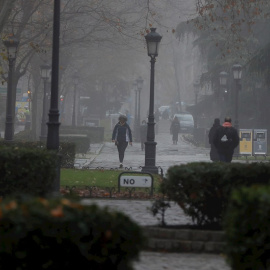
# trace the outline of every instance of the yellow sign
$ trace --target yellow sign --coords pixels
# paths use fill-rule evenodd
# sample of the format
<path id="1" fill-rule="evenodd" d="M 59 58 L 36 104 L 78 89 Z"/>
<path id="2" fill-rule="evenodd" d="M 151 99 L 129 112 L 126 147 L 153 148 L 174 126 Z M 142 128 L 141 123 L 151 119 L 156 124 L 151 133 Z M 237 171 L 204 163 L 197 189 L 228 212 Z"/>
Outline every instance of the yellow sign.
<path id="1" fill-rule="evenodd" d="M 239 148 L 239 153 L 245 155 L 252 155 L 252 148 L 253 138 L 252 133 L 253 135 L 252 129 L 240 129 L 239 134 L 240 139 Z"/>

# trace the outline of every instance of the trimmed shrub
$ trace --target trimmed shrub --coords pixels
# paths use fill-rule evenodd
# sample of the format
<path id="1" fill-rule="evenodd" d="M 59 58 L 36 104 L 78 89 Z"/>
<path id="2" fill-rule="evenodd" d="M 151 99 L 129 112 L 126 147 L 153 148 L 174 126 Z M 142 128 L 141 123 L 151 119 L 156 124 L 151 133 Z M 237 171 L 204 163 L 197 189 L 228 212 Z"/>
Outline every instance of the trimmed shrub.
<path id="1" fill-rule="evenodd" d="M 60 142 L 63 143 L 74 143 L 75 145 L 75 149 L 76 153 L 86 153 L 89 151 L 90 145 L 90 140 L 88 137 L 80 136 L 78 136 L 64 135 L 60 136 Z"/>
<path id="2" fill-rule="evenodd" d="M 56 152 L 39 149 L 33 149 L 13 147 L 2 147 L 0 149 L 0 196 L 6 196 L 15 193 L 26 193 L 34 195 L 44 195 L 52 191 L 54 179 L 56 174 L 57 156 Z"/>
<path id="3" fill-rule="evenodd" d="M 67 270 L 82 269 L 92 269 L 99 270 L 103 269 L 126 270 L 132 270 L 131 261 L 137 259 L 140 251 L 144 244 L 144 237 L 141 228 L 128 217 L 120 212 L 114 212 L 110 211 L 106 208 L 100 208 L 95 205 L 84 205 L 73 199 L 59 198 L 52 199 L 38 198 L 10 198 L 0 202 L 0 269 L 6 269 L 7 265 L 9 269 L 63 269 Z"/>
<path id="4" fill-rule="evenodd" d="M 228 262 L 233 270 L 265 270 L 270 269 L 270 192 L 270 188 L 265 186 L 261 187 L 257 186 L 255 187 L 243 188 L 233 191 L 227 211 L 224 220 L 225 240 L 226 238 L 225 252 Z"/>
<path id="5" fill-rule="evenodd" d="M 253 163 L 249 164 L 233 163 L 219 163 L 197 162 L 183 165 L 170 167 L 164 180 L 161 185 L 161 191 L 170 199 L 178 203 L 185 213 L 191 217 L 196 224 L 201 225 L 209 225 L 209 224 L 221 226 L 224 213 L 228 204 L 228 201 L 232 190 L 244 186 L 249 186 L 255 184 L 268 184 L 270 180 L 270 166 L 266 163 Z"/>
<path id="6" fill-rule="evenodd" d="M 72 168 L 74 167 L 75 157 L 76 152 L 75 151 L 75 143 L 71 142 L 60 142 L 59 145 L 59 153 L 61 157 L 60 162 L 60 166 L 64 168 Z M 16 148 L 41 149 L 46 149 L 46 146 L 44 142 L 36 141 L 23 141 L 23 140 L 8 142 L 2 139 L 0 139 L 0 147 L 3 146 Z"/>

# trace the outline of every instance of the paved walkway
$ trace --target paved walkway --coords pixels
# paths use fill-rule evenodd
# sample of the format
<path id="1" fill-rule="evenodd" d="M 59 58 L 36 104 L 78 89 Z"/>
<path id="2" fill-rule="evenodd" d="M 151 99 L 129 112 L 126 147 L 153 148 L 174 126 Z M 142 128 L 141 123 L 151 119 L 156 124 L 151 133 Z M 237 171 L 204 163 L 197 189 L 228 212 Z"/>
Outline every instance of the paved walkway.
<path id="1" fill-rule="evenodd" d="M 216 254 L 174 253 L 167 253 L 142 251 L 140 255 L 139 261 L 134 262 L 134 269 L 137 270 L 191 270 L 227 270 L 231 269 L 226 265 L 225 258 L 221 255 Z M 85 204 L 96 204 L 101 207 L 108 207 L 113 211 L 121 211 L 141 226 L 150 225 L 155 225 L 159 224 L 158 218 L 153 216 L 149 209 L 152 205 L 152 201 L 142 200 L 123 200 L 101 199 L 85 199 L 81 202 Z M 165 213 L 165 221 L 168 225 L 185 224 L 192 223 L 191 219 L 185 215 L 179 206 L 172 202 L 171 203 L 171 207 Z"/>
<path id="2" fill-rule="evenodd" d="M 140 255 L 139 261 L 134 262 L 134 270 L 182 270 L 228 270 L 230 269 L 226 264 L 223 255 L 211 254 L 167 253 L 153 252 L 143 251 Z M 161 125 L 155 139 L 157 143 L 156 152 L 156 166 L 160 166 L 163 170 L 165 175 L 168 168 L 173 165 L 185 164 L 189 162 L 205 161 L 210 163 L 209 156 L 209 149 L 199 148 L 189 144 L 180 139 L 178 145 L 172 145 L 171 135 Z M 152 225 L 158 224 L 159 220 L 153 216 L 149 209 L 152 205 L 152 201 L 142 200 L 125 200 L 103 199 L 84 199 L 82 203 L 89 204 L 95 203 L 101 207 L 106 206 L 113 210 L 121 211 L 127 215 L 141 226 Z M 90 153 L 76 160 L 76 165 L 79 169 L 86 165 L 90 170 L 98 167 L 111 168 L 117 168 L 119 165 L 117 150 L 113 143 L 107 142 L 108 143 L 92 145 Z M 124 165 L 128 168 L 132 167 L 132 170 L 141 170 L 140 167 L 144 165 L 144 161 L 145 153 L 141 149 L 140 143 L 135 142 L 132 146 L 128 146 L 125 154 Z M 183 212 L 179 206 L 172 202 L 170 207 L 165 214 L 165 221 L 168 225 L 192 223 L 189 217 L 185 216 Z"/>

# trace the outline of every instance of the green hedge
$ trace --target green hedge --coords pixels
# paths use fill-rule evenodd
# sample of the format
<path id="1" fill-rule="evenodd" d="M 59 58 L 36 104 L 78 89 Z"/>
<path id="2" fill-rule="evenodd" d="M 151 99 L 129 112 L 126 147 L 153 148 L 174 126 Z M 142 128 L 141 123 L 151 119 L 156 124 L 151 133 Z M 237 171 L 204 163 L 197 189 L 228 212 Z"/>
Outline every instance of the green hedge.
<path id="1" fill-rule="evenodd" d="M 60 142 L 59 145 L 59 153 L 61 157 L 60 162 L 60 166 L 63 168 L 72 168 L 74 167 L 75 157 L 76 152 L 75 149 L 76 148 L 75 143 L 71 142 Z M 45 149 L 46 147 L 45 143 L 38 141 L 19 140 L 18 138 L 20 138 L 18 134 L 16 134 L 18 139 L 11 142 L 8 142 L 3 139 L 0 139 L 0 147 L 3 146 L 18 148 L 40 149 Z"/>
<path id="2" fill-rule="evenodd" d="M 268 163 L 253 163 L 249 164 L 233 163 L 222 163 L 196 162 L 178 166 L 173 166 L 169 168 L 166 176 L 160 187 L 162 192 L 170 199 L 178 203 L 187 215 L 192 216 L 193 221 L 199 225 L 204 225 L 209 224 L 221 226 L 223 217 L 227 207 L 230 195 L 232 190 L 244 186 L 249 186 L 255 184 L 269 184 L 270 180 L 270 167 Z"/>
<path id="3" fill-rule="evenodd" d="M 61 135 L 70 134 L 84 134 L 88 136 L 90 140 L 90 143 L 99 143 L 104 141 L 104 127 L 97 127 L 79 126 L 74 127 L 70 126 L 62 126 L 61 124 L 60 129 L 60 133 Z"/>
<path id="4" fill-rule="evenodd" d="M 15 193 L 27 193 L 40 196 L 52 192 L 53 184 L 56 174 L 56 168 L 58 159 L 56 153 L 52 151 L 48 151 L 40 149 L 32 149 L 13 147 L 8 147 L 2 146 L 0 149 L 0 196 L 6 196 Z"/>
<path id="5" fill-rule="evenodd" d="M 225 248 L 225 252 L 227 260 L 232 270 L 265 270 L 270 269 L 270 188 L 265 186 L 262 187 L 256 186 L 248 188 L 245 187 L 232 192 L 232 194 L 228 208 L 228 210 L 224 218 L 224 227 L 226 243 Z"/>
<path id="6" fill-rule="evenodd" d="M 75 145 L 76 154 L 77 153 L 87 153 L 89 151 L 90 145 L 90 139 L 88 137 L 78 136 L 79 137 L 75 136 L 65 135 L 64 136 L 60 136 L 60 143 L 64 142 L 67 143 L 74 143 Z"/>
<path id="7" fill-rule="evenodd" d="M 133 260 L 138 258 L 139 253 L 145 242 L 141 228 L 129 218 L 120 212 L 114 212 L 110 211 L 106 208 L 100 208 L 95 205 L 83 205 L 77 201 L 64 198 L 60 199 L 30 198 L 10 198 L 0 202 L 0 268 L 3 269 L 62 269 L 66 270 L 83 269 L 90 269 L 101 270 L 105 269 L 124 270 L 129 270 L 133 269 L 131 264 Z"/>

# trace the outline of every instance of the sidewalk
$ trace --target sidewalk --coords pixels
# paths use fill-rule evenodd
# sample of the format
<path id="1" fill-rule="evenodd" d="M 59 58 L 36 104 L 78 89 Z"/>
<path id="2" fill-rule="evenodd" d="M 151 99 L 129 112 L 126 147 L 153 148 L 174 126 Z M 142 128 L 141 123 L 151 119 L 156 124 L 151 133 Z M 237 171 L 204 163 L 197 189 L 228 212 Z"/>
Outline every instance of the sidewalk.
<path id="1" fill-rule="evenodd" d="M 134 270 L 198 270 L 230 270 L 226 264 L 223 256 L 218 254 L 194 253 L 179 253 L 155 252 L 141 251 L 139 261 L 134 262 Z M 165 131 L 167 130 L 160 127 L 159 132 L 156 136 L 155 141 L 157 142 L 156 153 L 156 166 L 161 167 L 164 171 L 164 175 L 170 166 L 189 163 L 188 162 L 204 161 L 210 162 L 209 155 L 210 149 L 199 148 L 187 143 L 180 139 L 177 145 L 172 145 L 171 135 Z M 151 200 L 129 200 L 99 199 L 83 199 L 82 202 L 86 204 L 96 204 L 101 207 L 108 207 L 112 210 L 120 211 L 124 213 L 141 226 L 158 225 L 160 220 L 153 216 L 149 209 L 152 205 Z M 107 142 L 102 145 L 91 145 L 91 149 L 89 154 L 76 160 L 77 166 L 81 168 L 86 167 L 90 169 L 94 169 L 98 167 L 111 168 L 118 168 L 119 164 L 117 149 L 112 142 Z M 132 146 L 128 146 L 125 155 L 124 162 L 124 166 L 129 169 L 136 170 L 141 170 L 141 166 L 144 166 L 145 158 L 145 152 L 141 150 L 140 143 L 136 142 Z M 165 214 L 165 222 L 169 225 L 176 225 L 192 223 L 190 218 L 185 215 L 179 206 L 172 202 Z"/>

